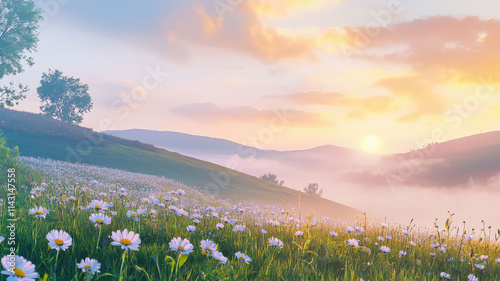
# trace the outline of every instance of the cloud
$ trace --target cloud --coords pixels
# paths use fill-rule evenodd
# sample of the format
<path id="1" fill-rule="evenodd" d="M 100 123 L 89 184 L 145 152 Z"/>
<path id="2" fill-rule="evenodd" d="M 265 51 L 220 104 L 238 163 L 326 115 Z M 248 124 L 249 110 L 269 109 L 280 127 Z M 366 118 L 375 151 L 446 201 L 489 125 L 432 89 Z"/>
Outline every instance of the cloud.
<path id="1" fill-rule="evenodd" d="M 425 76 L 434 76 L 445 82 L 452 80 L 460 82 L 477 82 L 480 76 L 493 76 L 494 82 L 500 82 L 500 56 L 498 52 L 498 43 L 500 39 L 500 19 L 484 19 L 474 16 L 459 18 L 448 16 L 434 16 L 431 17 L 398 23 L 380 29 L 379 35 L 370 39 L 366 47 L 354 55 L 358 58 L 379 62 L 399 64 L 411 66 L 413 70 Z M 355 29 L 351 28 L 348 32 L 354 38 Z"/>
<path id="2" fill-rule="evenodd" d="M 167 21 L 168 33 L 165 37 L 172 43 L 188 45 L 211 47 L 248 54 L 262 61 L 267 62 L 292 59 L 312 62 L 319 61 L 314 52 L 314 41 L 308 35 L 301 35 L 291 36 L 283 34 L 279 29 L 265 25 L 254 11 L 244 4 L 237 6 L 232 10 L 225 13 L 223 17 L 219 17 L 210 9 L 199 4 L 193 4 L 182 9 Z"/>
<path id="3" fill-rule="evenodd" d="M 301 105 L 322 105 L 350 109 L 346 116 L 351 119 L 363 119 L 367 118 L 371 115 L 386 114 L 396 113 L 399 108 L 396 98 L 388 95 L 381 95 L 365 97 L 361 97 L 354 95 L 335 92 L 300 92 L 283 96 L 282 98 Z"/>
<path id="4" fill-rule="evenodd" d="M 409 103 L 408 108 L 410 110 L 399 117 L 399 121 L 410 122 L 417 121 L 426 116 L 440 115 L 446 110 L 447 102 L 445 98 L 434 90 L 432 86 L 436 85 L 436 81 L 419 75 L 417 76 L 391 77 L 383 79 L 375 83 L 375 86 L 379 86 L 388 90 L 393 96 L 405 98 Z"/>
<path id="5" fill-rule="evenodd" d="M 194 103 L 172 108 L 171 112 L 178 114 L 195 121 L 200 122 L 218 123 L 225 122 L 271 122 L 277 118 L 283 121 L 284 124 L 296 127 L 324 127 L 332 125 L 332 122 L 327 115 L 320 113 L 314 113 L 291 109 L 279 109 L 273 110 L 261 109 L 250 106 L 242 106 L 227 108 L 222 108 L 212 103 Z"/>
<path id="6" fill-rule="evenodd" d="M 330 5 L 337 2 L 341 2 L 341 0 L 336 1 L 328 0 L 253 0 L 248 2 L 250 9 L 260 16 L 287 16 L 291 13 L 299 13 L 311 9 L 324 7 L 326 5 Z"/>

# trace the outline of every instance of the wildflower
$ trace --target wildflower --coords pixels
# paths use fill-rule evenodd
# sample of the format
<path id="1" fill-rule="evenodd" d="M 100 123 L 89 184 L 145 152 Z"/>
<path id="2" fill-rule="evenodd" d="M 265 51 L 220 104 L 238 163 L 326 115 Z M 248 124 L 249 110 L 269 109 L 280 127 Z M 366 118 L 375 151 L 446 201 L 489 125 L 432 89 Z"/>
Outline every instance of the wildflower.
<path id="1" fill-rule="evenodd" d="M 102 213 L 96 213 L 98 214 L 93 214 L 89 216 L 89 220 L 93 222 L 95 226 L 106 224 L 107 225 L 111 223 L 111 217 L 107 216 Z"/>
<path id="2" fill-rule="evenodd" d="M 496 257 L 495 262 L 500 263 L 500 258 L 497 258 Z"/>
<path id="3" fill-rule="evenodd" d="M 93 259 L 91 259 L 87 257 L 84 261 L 83 258 L 80 263 L 77 264 L 77 267 L 81 269 L 84 273 L 88 271 L 90 271 L 92 274 L 101 272 L 99 270 L 101 266 L 101 265 L 97 260 Z"/>
<path id="4" fill-rule="evenodd" d="M 39 278 L 38 272 L 35 272 L 35 265 L 25 259 L 21 256 L 14 255 L 16 256 L 4 256 L 1 260 L 2 265 L 5 270 L 1 271 L 1 274 L 8 275 L 7 280 L 12 281 L 33 281 Z"/>
<path id="5" fill-rule="evenodd" d="M 199 219 L 195 219 L 192 221 L 196 224 L 199 224 L 200 222 L 200 220 Z"/>
<path id="6" fill-rule="evenodd" d="M 329 234 L 334 237 L 338 237 L 338 233 L 334 232 L 335 231 L 330 231 Z"/>
<path id="7" fill-rule="evenodd" d="M 186 227 L 187 231 L 190 232 L 194 232 L 196 230 L 196 226 L 190 225 Z"/>
<path id="8" fill-rule="evenodd" d="M 482 270 L 486 267 L 482 264 L 475 264 L 475 267 L 478 269 Z"/>
<path id="9" fill-rule="evenodd" d="M 39 218 L 40 217 L 45 218 L 49 211 L 46 209 L 42 207 L 36 207 L 35 205 L 35 207 L 29 210 L 29 212 L 30 214 L 35 216 L 35 218 Z"/>
<path id="10" fill-rule="evenodd" d="M 387 241 L 388 240 L 392 240 L 393 239 L 392 236 L 386 236 Z"/>
<path id="11" fill-rule="evenodd" d="M 471 281 L 479 281 L 479 279 L 472 274 L 469 274 L 468 276 L 468 280 Z"/>
<path id="12" fill-rule="evenodd" d="M 378 240 L 382 242 L 386 239 L 385 238 L 381 236 L 378 236 L 377 239 Z"/>
<path id="13" fill-rule="evenodd" d="M 416 246 L 416 243 L 413 241 L 411 241 L 408 243 L 412 246 Z"/>
<path id="14" fill-rule="evenodd" d="M 172 251 L 177 251 L 181 254 L 179 255 L 187 255 L 191 253 L 193 251 L 194 247 L 190 242 L 188 239 L 183 239 L 183 240 L 179 237 L 175 238 L 174 238 L 169 242 L 169 246 Z"/>
<path id="15" fill-rule="evenodd" d="M 283 243 L 280 239 L 272 237 L 273 238 L 268 238 L 268 242 L 273 246 L 279 247 L 280 249 L 283 248 Z"/>
<path id="16" fill-rule="evenodd" d="M 487 255 L 481 255 L 480 258 L 483 262 L 485 260 L 489 258 L 488 257 Z"/>
<path id="17" fill-rule="evenodd" d="M 406 256 L 407 254 L 407 252 L 405 251 L 401 251 L 403 250 L 399 251 L 399 256 Z"/>
<path id="18" fill-rule="evenodd" d="M 293 234 L 298 237 L 299 237 L 303 235 L 305 233 L 301 231 L 297 231 Z"/>
<path id="19" fill-rule="evenodd" d="M 267 231 L 264 229 L 262 229 L 261 232 L 263 234 L 267 234 Z"/>
<path id="20" fill-rule="evenodd" d="M 389 247 L 385 246 L 381 246 L 380 249 L 382 251 L 385 253 L 390 253 L 391 251 Z"/>
<path id="21" fill-rule="evenodd" d="M 235 227 L 234 225 L 233 232 L 237 232 L 240 233 L 245 231 L 246 229 L 247 228 L 243 225 L 236 225 Z"/>
<path id="22" fill-rule="evenodd" d="M 217 250 L 217 246 L 213 241 L 206 239 L 208 240 L 202 240 L 200 243 L 201 248 L 207 251 L 211 251 L 209 252 L 215 251 Z"/>
<path id="23" fill-rule="evenodd" d="M 359 241 L 353 238 L 351 239 L 347 239 L 347 244 L 352 247 L 355 248 L 359 247 Z"/>
<path id="24" fill-rule="evenodd" d="M 2 236 L 0 236 L 0 243 L 4 241 L 6 239 Z"/>
<path id="25" fill-rule="evenodd" d="M 248 264 L 253 260 L 250 257 L 243 253 L 239 252 L 238 252 L 234 254 L 236 255 L 236 256 L 240 262 L 244 262 Z"/>
<path id="26" fill-rule="evenodd" d="M 444 246 L 440 246 L 442 247 L 439 247 L 439 251 L 443 253 L 447 252 L 446 251 L 446 248 Z"/>
<path id="27" fill-rule="evenodd" d="M 217 229 L 224 228 L 224 225 L 221 223 L 217 223 L 216 226 Z"/>
<path id="28" fill-rule="evenodd" d="M 150 208 L 149 213 L 151 216 L 151 217 L 155 218 L 157 215 L 157 211 L 155 209 L 151 209 Z"/>
<path id="29" fill-rule="evenodd" d="M 108 209 L 109 208 L 109 204 L 108 203 L 101 200 L 95 200 L 95 199 L 91 201 L 91 202 L 87 207 L 87 209 L 93 209 L 96 211 L 103 211 Z"/>
<path id="30" fill-rule="evenodd" d="M 347 233 L 351 233 L 356 231 L 356 229 L 351 227 L 349 227 L 346 229 Z"/>
<path id="31" fill-rule="evenodd" d="M 141 241 L 139 237 L 139 234 L 134 233 L 133 231 L 129 231 L 126 229 L 122 231 L 120 229 L 116 232 L 112 232 L 112 233 L 111 237 L 114 241 L 110 244 L 116 246 L 121 246 L 122 249 L 128 249 L 136 251 L 138 251 L 139 243 L 140 245 Z"/>
<path id="32" fill-rule="evenodd" d="M 211 254 L 213 258 L 214 258 L 223 264 L 226 264 L 228 259 L 226 258 L 228 257 L 223 256 L 223 254 L 221 252 L 217 251 L 212 251 Z"/>
<path id="33" fill-rule="evenodd" d="M 70 246 L 72 245 L 72 239 L 70 235 L 62 230 L 51 230 L 46 236 L 46 238 L 49 242 L 49 247 L 58 251 L 62 249 L 64 252 Z"/>
<path id="34" fill-rule="evenodd" d="M 440 275 L 442 278 L 450 279 L 451 277 L 451 275 L 444 272 L 441 272 Z"/>
<path id="35" fill-rule="evenodd" d="M 139 221 L 141 216 L 145 214 L 146 212 L 146 210 L 144 209 L 139 209 L 137 212 L 135 211 L 130 210 L 126 212 L 127 217 L 128 217 L 135 220 L 135 221 Z"/>
<path id="36" fill-rule="evenodd" d="M 408 230 L 407 230 L 402 230 L 402 234 L 406 236 L 411 234 L 410 233 Z"/>
<path id="37" fill-rule="evenodd" d="M 117 212 L 116 211 L 112 211 L 110 212 L 112 216 L 116 216 L 117 214 Z"/>
<path id="38" fill-rule="evenodd" d="M 469 241 L 472 241 L 474 239 L 473 236 L 469 236 L 471 235 L 467 236 L 467 238 L 465 238 Z"/>

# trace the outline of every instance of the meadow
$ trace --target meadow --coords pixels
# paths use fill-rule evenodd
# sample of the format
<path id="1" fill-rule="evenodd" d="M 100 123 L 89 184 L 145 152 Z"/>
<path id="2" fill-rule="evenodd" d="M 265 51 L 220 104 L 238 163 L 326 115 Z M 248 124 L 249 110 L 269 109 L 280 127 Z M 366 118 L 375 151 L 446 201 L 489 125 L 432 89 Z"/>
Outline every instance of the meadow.
<path id="1" fill-rule="evenodd" d="M 287 280 L 500 280 L 500 248 L 498 242 L 500 232 L 489 229 L 468 230 L 466 224 L 453 222 L 453 216 L 444 224 L 431 229 L 420 228 L 410 223 L 406 225 L 391 224 L 384 221 L 368 221 L 364 216 L 353 222 L 345 222 L 326 217 L 317 217 L 286 206 L 258 205 L 254 203 L 223 200 L 163 177 L 140 174 L 107 168 L 32 158 L 20 157 L 20 162 L 2 175 L 2 199 L 0 226 L 3 271 L 0 280 Z M 16 266 L 9 266 L 11 251 L 15 254 Z M 6 186 L 9 178 L 14 178 L 11 189 Z M 10 227 L 13 223 L 9 218 L 14 218 L 15 231 Z"/>

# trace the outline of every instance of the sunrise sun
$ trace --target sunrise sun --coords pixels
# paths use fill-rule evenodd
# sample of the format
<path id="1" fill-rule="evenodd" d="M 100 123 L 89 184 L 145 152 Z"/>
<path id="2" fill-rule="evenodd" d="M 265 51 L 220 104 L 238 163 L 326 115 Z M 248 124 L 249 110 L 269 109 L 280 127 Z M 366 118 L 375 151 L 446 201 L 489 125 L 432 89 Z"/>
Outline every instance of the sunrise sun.
<path id="1" fill-rule="evenodd" d="M 361 141 L 361 145 L 363 150 L 369 153 L 373 153 L 376 152 L 379 147 L 380 143 L 379 139 L 377 137 L 370 135 L 369 136 L 365 136 Z"/>

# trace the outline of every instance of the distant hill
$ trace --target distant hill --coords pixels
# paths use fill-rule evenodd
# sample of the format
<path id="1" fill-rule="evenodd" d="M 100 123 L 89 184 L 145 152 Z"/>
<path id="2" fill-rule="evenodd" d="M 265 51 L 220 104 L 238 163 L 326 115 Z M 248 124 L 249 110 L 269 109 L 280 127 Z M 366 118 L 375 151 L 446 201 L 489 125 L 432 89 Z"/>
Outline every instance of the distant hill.
<path id="1" fill-rule="evenodd" d="M 217 157 L 228 157 L 232 155 L 242 158 L 247 158 L 251 149 L 256 160 L 246 172 L 261 176 L 266 170 L 276 173 L 281 177 L 285 177 L 285 183 L 296 182 L 301 178 L 307 177 L 312 181 L 320 181 L 326 185 L 338 185 L 343 182 L 356 184 L 361 186 L 372 187 L 394 185 L 405 185 L 425 187 L 445 187 L 462 186 L 472 182 L 483 184 L 500 173 L 500 132 L 490 132 L 465 137 L 441 143 L 437 143 L 425 148 L 410 152 L 390 155 L 370 155 L 352 149 L 331 145 L 325 145 L 309 149 L 288 151 L 262 150 L 238 144 L 227 140 L 172 132 L 165 132 L 135 129 L 119 131 L 106 131 L 106 134 L 149 143 L 210 161 Z M 260 165 L 265 168 L 259 170 Z M 300 182 L 299 186 L 306 183 Z"/>
<path id="2" fill-rule="evenodd" d="M 58 121 L 41 115 L 4 109 L 0 109 L 0 128 L 7 139 L 8 146 L 18 146 L 22 155 L 27 156 L 47 158 L 72 162 L 78 162 L 106 167 L 122 169 L 128 171 L 163 176 L 218 195 L 222 198 L 238 200 L 246 200 L 265 205 L 277 205 L 298 208 L 299 192 L 282 186 L 275 185 L 255 177 L 214 164 L 158 148 L 152 145 L 120 138 L 96 132 L 90 129 Z M 360 215 L 360 211 L 331 201 L 302 193 L 301 198 L 301 208 L 303 215 L 312 212 L 333 218 L 350 219 Z"/>
<path id="3" fill-rule="evenodd" d="M 426 147 L 406 153 L 400 153 L 383 157 L 380 162 L 378 171 L 363 169 L 349 173 L 344 177 L 360 184 L 383 185 L 390 183 L 401 185 L 428 187 L 464 187 L 471 183 L 480 186 L 491 186 L 491 181 L 500 175 L 500 131 L 493 131 L 469 136 L 440 143 L 435 143 Z"/>
<path id="4" fill-rule="evenodd" d="M 368 158 L 369 156 L 361 152 L 351 149 L 332 145 L 326 145 L 309 149 L 285 151 L 269 150 L 264 150 L 230 141 L 224 139 L 193 135 L 183 133 L 166 131 L 159 131 L 139 129 L 131 129 L 129 130 L 116 130 L 104 131 L 103 133 L 114 136 L 131 140 L 136 140 L 144 143 L 153 144 L 158 147 L 199 158 L 209 160 L 213 157 L 224 157 L 235 156 L 245 159 L 251 156 L 259 160 L 263 160 L 276 161 L 287 165 L 288 168 L 303 168 L 306 166 L 311 169 L 320 168 L 335 168 L 340 166 L 345 167 L 360 157 Z"/>

